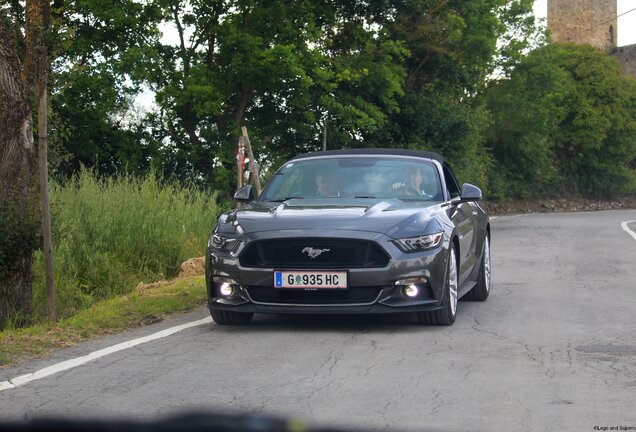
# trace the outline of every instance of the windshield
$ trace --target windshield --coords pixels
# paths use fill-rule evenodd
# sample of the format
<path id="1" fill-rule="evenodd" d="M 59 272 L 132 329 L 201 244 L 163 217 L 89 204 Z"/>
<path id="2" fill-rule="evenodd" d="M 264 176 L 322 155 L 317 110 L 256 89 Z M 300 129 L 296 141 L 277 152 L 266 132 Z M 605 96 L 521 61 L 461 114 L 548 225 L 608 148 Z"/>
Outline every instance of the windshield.
<path id="1" fill-rule="evenodd" d="M 323 198 L 367 198 L 436 201 L 444 201 L 437 167 L 431 162 L 409 158 L 350 157 L 345 158 L 321 158 L 288 162 L 282 166 L 267 186 L 260 197 L 260 201 L 283 201 L 288 199 Z"/>

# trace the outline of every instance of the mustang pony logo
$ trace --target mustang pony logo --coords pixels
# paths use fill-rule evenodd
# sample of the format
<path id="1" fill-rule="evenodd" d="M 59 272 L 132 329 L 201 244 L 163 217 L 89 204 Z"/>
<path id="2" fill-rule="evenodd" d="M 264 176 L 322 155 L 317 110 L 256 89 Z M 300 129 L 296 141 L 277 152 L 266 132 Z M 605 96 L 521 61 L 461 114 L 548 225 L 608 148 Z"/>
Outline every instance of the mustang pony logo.
<path id="1" fill-rule="evenodd" d="M 302 251 L 301 253 L 305 253 L 312 259 L 314 259 L 320 255 L 324 252 L 327 252 L 331 250 L 329 249 L 315 249 L 312 247 L 305 247 Z"/>

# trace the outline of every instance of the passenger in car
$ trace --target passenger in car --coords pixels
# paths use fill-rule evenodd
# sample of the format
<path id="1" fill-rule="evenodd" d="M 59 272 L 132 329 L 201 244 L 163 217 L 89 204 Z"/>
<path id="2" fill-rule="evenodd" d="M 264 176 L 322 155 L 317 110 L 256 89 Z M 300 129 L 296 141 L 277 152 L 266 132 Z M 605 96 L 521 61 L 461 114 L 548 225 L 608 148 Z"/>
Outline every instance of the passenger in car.
<path id="1" fill-rule="evenodd" d="M 316 190 L 316 195 L 322 197 L 338 197 L 338 188 L 337 173 L 334 171 L 328 171 L 324 170 L 322 171 L 318 171 L 315 178 Z"/>

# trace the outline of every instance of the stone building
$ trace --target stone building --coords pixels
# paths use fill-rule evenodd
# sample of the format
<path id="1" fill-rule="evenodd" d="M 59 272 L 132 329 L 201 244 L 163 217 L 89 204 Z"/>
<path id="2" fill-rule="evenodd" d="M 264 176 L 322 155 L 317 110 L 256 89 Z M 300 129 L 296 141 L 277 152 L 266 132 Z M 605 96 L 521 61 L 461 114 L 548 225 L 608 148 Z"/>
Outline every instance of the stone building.
<path id="1" fill-rule="evenodd" d="M 590 44 L 600 49 L 610 51 L 616 44 L 617 12 L 616 0 L 548 0 L 548 12 L 547 17 L 548 27 L 551 32 L 553 41 L 563 42 L 584 43 Z"/>
<path id="2" fill-rule="evenodd" d="M 636 79 L 636 44 L 630 45 L 616 48 L 611 54 L 617 57 L 621 65 L 623 72 L 630 75 Z"/>
<path id="3" fill-rule="evenodd" d="M 556 42 L 569 42 L 590 44 L 615 56 L 620 62 L 624 72 L 636 78 L 636 44 L 621 47 L 617 47 L 617 0 L 548 0 L 548 6 L 547 23 L 552 35 L 552 40 Z"/>

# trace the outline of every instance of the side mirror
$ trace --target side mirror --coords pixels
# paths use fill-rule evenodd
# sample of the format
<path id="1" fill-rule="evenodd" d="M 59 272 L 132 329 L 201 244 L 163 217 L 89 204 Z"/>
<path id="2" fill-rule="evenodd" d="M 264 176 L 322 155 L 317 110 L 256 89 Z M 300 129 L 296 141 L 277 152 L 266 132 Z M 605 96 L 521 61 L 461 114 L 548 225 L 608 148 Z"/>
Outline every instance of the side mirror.
<path id="1" fill-rule="evenodd" d="M 473 185 L 465 182 L 462 186 L 460 198 L 460 202 L 478 201 L 482 198 L 482 194 L 481 190 L 477 187 Z"/>
<path id="2" fill-rule="evenodd" d="M 253 187 L 252 185 L 247 185 L 243 187 L 239 189 L 238 189 L 234 195 L 234 199 L 237 201 L 242 202 L 248 202 L 253 200 L 254 198 Z"/>

